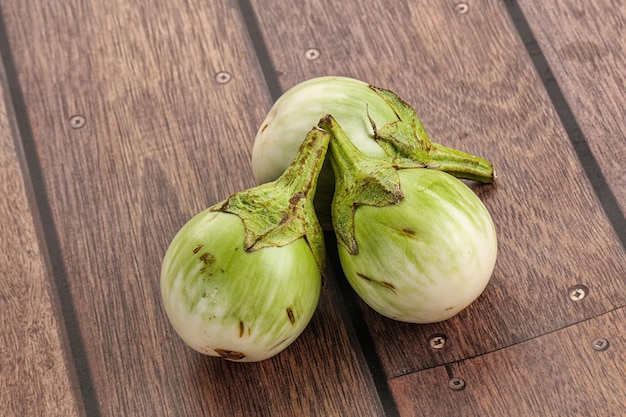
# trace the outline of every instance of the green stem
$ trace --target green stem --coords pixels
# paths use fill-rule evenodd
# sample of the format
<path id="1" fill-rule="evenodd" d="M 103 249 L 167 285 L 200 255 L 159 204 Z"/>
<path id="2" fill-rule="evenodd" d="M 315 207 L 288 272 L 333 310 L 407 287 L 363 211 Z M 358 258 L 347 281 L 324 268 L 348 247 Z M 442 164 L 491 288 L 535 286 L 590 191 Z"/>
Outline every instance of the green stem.
<path id="1" fill-rule="evenodd" d="M 496 179 L 494 168 L 490 162 L 480 157 L 452 148 L 447 147 L 436 143 L 432 143 L 432 148 L 429 154 L 428 161 L 421 161 L 428 165 L 429 168 L 437 169 L 448 173 L 458 178 L 472 180 L 485 183 L 491 183 Z"/>
<path id="2" fill-rule="evenodd" d="M 397 115 L 399 121 L 390 123 L 377 130 L 375 120 L 370 119 L 376 140 L 389 156 L 411 159 L 422 163 L 433 169 L 437 169 L 448 173 L 458 178 L 474 180 L 485 183 L 492 183 L 496 177 L 492 164 L 488 161 L 480 157 L 435 143 L 431 142 L 425 130 L 414 109 L 392 91 L 370 86 L 382 98 L 387 102 Z"/>
<path id="3" fill-rule="evenodd" d="M 253 251 L 267 247 L 284 246 L 300 238 L 305 238 L 313 253 L 322 274 L 326 263 L 323 231 L 315 214 L 313 203 L 319 174 L 323 165 L 329 144 L 330 133 L 318 128 L 313 128 L 304 139 L 293 161 L 280 177 L 274 181 L 233 194 L 223 204 L 215 206 L 214 211 L 221 211 L 237 215 L 243 220 L 246 234 L 244 244 L 247 251 Z"/>

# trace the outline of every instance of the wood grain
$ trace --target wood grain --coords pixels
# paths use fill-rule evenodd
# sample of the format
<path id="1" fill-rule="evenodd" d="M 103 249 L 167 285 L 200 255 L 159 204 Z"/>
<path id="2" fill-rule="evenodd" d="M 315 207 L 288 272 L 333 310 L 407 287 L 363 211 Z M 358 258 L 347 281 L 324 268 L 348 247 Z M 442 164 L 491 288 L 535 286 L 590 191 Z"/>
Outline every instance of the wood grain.
<path id="1" fill-rule="evenodd" d="M 626 253 L 604 213 L 518 35 L 501 1 L 472 2 L 465 13 L 460 13 L 454 2 L 411 2 L 390 6 L 383 2 L 326 2 L 319 0 L 296 8 L 278 1 L 269 8 L 265 2 L 253 1 L 267 46 L 283 89 L 314 76 L 333 74 L 351 76 L 394 90 L 415 107 L 434 141 L 485 156 L 493 162 L 500 177 L 494 185 L 474 188 L 493 215 L 499 235 L 499 256 L 493 279 L 481 298 L 454 319 L 434 325 L 418 326 L 386 320 L 363 306 L 365 318 L 389 378 L 497 350 L 574 324 L 624 305 L 623 277 L 626 273 Z M 568 288 L 581 283 L 590 288 L 589 296 L 576 304 L 568 298 Z M 451 345 L 444 352 L 432 351 L 428 338 L 434 334 L 446 334 Z M 317 47 L 321 52 L 317 60 L 306 60 L 304 50 Z"/>
<path id="2" fill-rule="evenodd" d="M 161 307 L 159 284 L 160 261 L 174 233 L 196 212 L 253 183 L 249 164 L 250 150 L 256 128 L 271 104 L 235 2 L 177 1 L 142 2 L 118 0 L 85 2 L 1 2 L 45 184 L 78 317 L 86 357 L 92 376 L 94 397 L 88 405 L 103 416 L 169 416 L 188 415 L 241 416 L 314 415 L 321 409 L 329 416 L 368 416 L 380 413 L 380 404 L 361 354 L 351 346 L 350 334 L 333 283 L 326 287 L 316 318 L 298 342 L 273 360 L 246 366 L 203 357 L 187 348 L 172 330 Z M 84 116 L 85 126 L 72 125 L 73 115 Z"/>
<path id="3" fill-rule="evenodd" d="M 582 1 L 566 4 L 524 0 L 519 2 L 546 58 L 577 120 L 589 146 L 599 163 L 604 177 L 618 201 L 622 212 L 626 212 L 626 148 L 624 141 L 626 130 L 623 121 L 626 117 L 626 110 L 623 104 L 626 99 L 626 76 L 623 71 L 615 70 L 626 66 L 626 53 L 624 29 L 626 25 L 626 4 L 619 1 L 606 0 L 591 2 Z"/>
<path id="4" fill-rule="evenodd" d="M 76 395 L 77 389 L 72 363 L 68 361 L 66 336 L 46 253 L 38 226 L 37 212 L 32 210 L 32 192 L 28 172 L 24 170 L 24 160 L 8 94 L 4 68 L 0 65 L 0 95 L 4 100 L 0 104 L 0 196 L 0 271 L 0 308 L 2 312 L 2 325 L 0 329 L 0 390 L 2 398 L 0 402 L 0 416 L 82 416 L 84 410 Z"/>
<path id="5" fill-rule="evenodd" d="M 624 211 L 623 80 L 623 4 L 608 0 L 563 6 L 526 0 L 520 2 L 605 177 L 589 180 L 503 2 L 484 0 L 459 8 L 457 1 L 371 2 L 307 1 L 297 5 L 283 0 L 199 0 L 23 2 L 0 0 L 0 7 L 18 82 L 33 140 L 27 164 L 14 126 L 11 99 L 0 105 L 0 191 L 5 198 L 0 201 L 0 292 L 4 323 L 0 331 L 1 415 L 200 416 L 352 416 L 395 415 L 394 407 L 386 409 L 386 377 L 401 415 L 595 415 L 624 415 L 626 252 L 592 186 L 606 180 Z M 347 290 L 334 252 L 321 302 L 311 325 L 289 349 L 271 360 L 254 364 L 231 363 L 205 357 L 188 349 L 170 327 L 160 304 L 159 263 L 172 236 L 194 213 L 253 183 L 249 155 L 255 131 L 272 103 L 268 88 L 284 90 L 311 77 L 330 74 L 353 76 L 396 91 L 416 108 L 434 141 L 485 156 L 495 163 L 499 176 L 496 185 L 472 186 L 492 213 L 500 238 L 500 253 L 492 282 L 478 301 L 454 319 L 424 327 L 382 319 Z M 47 253 L 59 253 L 70 291 L 58 301 Z M 67 341 L 58 304 L 72 301 L 80 331 Z M 29 168 L 42 173 L 37 196 L 51 208 L 39 214 L 28 175 Z M 60 247 L 45 248 L 40 222 L 50 222 Z M 584 283 L 590 291 L 580 302 L 569 299 L 569 287 Z M 447 336 L 444 349 L 433 349 L 428 340 L 433 333 Z M 467 385 L 461 392 L 448 389 L 450 377 L 463 377 Z M 599 336 L 609 339 L 609 349 L 596 352 L 591 342 Z M 258 24 L 263 41 L 250 39 L 249 25 Z M 87 363 L 73 363 L 69 352 L 79 349 Z M 74 374 L 77 366 L 87 366 L 88 372 Z M 4 80 L 0 95 L 8 98 Z"/>
<path id="6" fill-rule="evenodd" d="M 618 417 L 626 415 L 626 393 L 623 388 L 626 377 L 626 329 L 623 324 L 626 320 L 626 310 L 622 308 L 587 321 L 490 354 L 452 364 L 447 368 L 442 366 L 394 379 L 389 384 L 403 416 L 512 416 L 595 416 Z M 459 391 L 451 390 L 448 385 L 451 378 L 462 378 L 466 387 Z M 609 347 L 601 352 L 593 348 L 597 338 L 606 338 Z"/>

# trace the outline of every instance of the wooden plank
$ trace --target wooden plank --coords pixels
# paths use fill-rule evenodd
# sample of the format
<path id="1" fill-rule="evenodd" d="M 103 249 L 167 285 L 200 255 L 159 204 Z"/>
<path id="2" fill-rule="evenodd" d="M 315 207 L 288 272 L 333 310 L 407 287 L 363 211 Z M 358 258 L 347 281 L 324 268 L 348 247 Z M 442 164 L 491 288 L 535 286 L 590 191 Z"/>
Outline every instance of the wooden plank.
<path id="1" fill-rule="evenodd" d="M 493 215 L 499 235 L 499 256 L 493 279 L 479 300 L 455 318 L 442 323 L 422 326 L 399 323 L 382 318 L 363 306 L 364 313 L 387 376 L 392 377 L 493 351 L 548 333 L 624 305 L 623 277 L 626 273 L 626 255 L 589 182 L 502 2 L 495 0 L 471 3 L 468 8 L 458 7 L 455 2 L 418 1 L 390 6 L 383 2 L 333 2 L 311 1 L 294 9 L 290 3 L 252 1 L 282 90 L 311 77 L 331 74 L 352 76 L 395 91 L 415 107 L 434 141 L 485 156 L 493 162 L 500 176 L 496 184 L 474 188 Z M 568 289 L 580 283 L 589 288 L 588 297 L 577 303 L 569 299 Z M 449 342 L 446 349 L 434 351 L 428 341 L 434 334 L 445 334 Z M 320 52 L 315 60 L 306 59 L 305 50 L 316 47 Z"/>
<path id="2" fill-rule="evenodd" d="M 626 212 L 626 147 L 624 141 L 626 130 L 622 121 L 626 118 L 626 110 L 623 105 L 626 95 L 626 80 L 623 71 L 617 70 L 626 66 L 626 52 L 623 35 L 626 24 L 626 7 L 623 2 L 605 0 L 590 2 L 561 3 L 524 0 L 519 2 L 543 53 L 548 61 L 556 79 L 564 94 L 593 153 L 599 164 L 607 183 L 618 201 L 622 212 Z"/>
<path id="3" fill-rule="evenodd" d="M 78 416 L 83 415 L 82 405 L 76 394 L 77 388 L 72 364 L 68 362 L 66 335 L 63 328 L 63 321 L 56 296 L 56 290 L 49 269 L 45 247 L 40 236 L 38 213 L 33 209 L 29 175 L 23 168 L 25 163 L 10 103 L 4 69 L 0 66 L 0 119 L 0 202 L 0 304 L 2 315 L 2 326 L 0 330 L 0 390 L 2 397 L 0 404 L 0 415 L 7 416 Z"/>
<path id="4" fill-rule="evenodd" d="M 91 374 L 94 394 L 89 405 L 102 416 L 152 416 L 203 415 L 236 416 L 315 415 L 322 409 L 330 415 L 354 416 L 380 414 L 381 406 L 360 353 L 351 347 L 351 331 L 344 323 L 344 314 L 333 283 L 326 286 L 319 310 L 309 328 L 293 346 L 275 358 L 258 364 L 236 364 L 202 356 L 188 349 L 170 328 L 161 305 L 159 285 L 160 261 L 171 238 L 181 225 L 200 210 L 253 183 L 248 161 L 254 132 L 271 104 L 238 11 L 233 2 L 180 1 L 162 0 L 149 3 L 123 0 L 52 2 L 1 2 L 45 183 L 75 305 Z"/>
<path id="5" fill-rule="evenodd" d="M 391 388 L 403 416 L 527 416 L 626 416 L 626 392 L 624 386 L 626 371 L 626 310 L 622 308 L 556 332 L 492 353 L 450 365 L 448 369 L 442 366 L 394 379 L 390 382 Z M 451 390 L 449 384 L 460 386 L 462 390 Z M 599 339 L 608 340 L 608 347 L 603 351 L 604 341 Z M 461 378 L 463 382 L 456 380 L 450 378 Z"/>

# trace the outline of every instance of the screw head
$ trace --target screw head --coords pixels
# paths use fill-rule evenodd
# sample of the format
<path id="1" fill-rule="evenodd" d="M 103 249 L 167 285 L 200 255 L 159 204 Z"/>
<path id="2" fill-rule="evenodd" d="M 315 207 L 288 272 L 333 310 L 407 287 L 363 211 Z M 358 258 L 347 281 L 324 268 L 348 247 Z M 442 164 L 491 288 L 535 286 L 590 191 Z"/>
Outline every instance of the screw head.
<path id="1" fill-rule="evenodd" d="M 449 389 L 456 391 L 460 391 L 466 388 L 466 383 L 464 379 L 459 377 L 453 377 L 449 379 L 448 384 Z"/>
<path id="2" fill-rule="evenodd" d="M 446 336 L 442 334 L 433 334 L 429 339 L 429 343 L 432 349 L 442 349 L 445 347 L 447 340 Z"/>
<path id="3" fill-rule="evenodd" d="M 583 299 L 588 295 L 589 291 L 588 287 L 582 284 L 578 284 L 569 288 L 568 291 L 569 298 L 573 301 L 579 301 Z"/>
<path id="4" fill-rule="evenodd" d="M 69 124 L 72 129 L 79 129 L 85 126 L 86 122 L 86 118 L 84 116 L 80 115 L 75 115 L 69 118 Z"/>
<path id="5" fill-rule="evenodd" d="M 310 48 L 305 51 L 304 55 L 307 60 L 314 60 L 318 59 L 321 55 L 321 53 L 319 49 L 314 48 Z"/>
<path id="6" fill-rule="evenodd" d="M 592 348 L 597 351 L 604 351 L 608 349 L 609 345 L 609 341 L 605 338 L 597 338 L 592 341 Z"/>
<path id="7" fill-rule="evenodd" d="M 460 3 L 455 4 L 454 9 L 457 14 L 464 14 L 468 13 L 469 9 L 469 5 L 467 3 L 463 2 L 458 2 Z"/>
<path id="8" fill-rule="evenodd" d="M 232 76 L 229 72 L 223 71 L 219 71 L 221 72 L 216 73 L 214 78 L 215 80 L 218 84 L 224 84 L 228 83 L 232 78 Z"/>

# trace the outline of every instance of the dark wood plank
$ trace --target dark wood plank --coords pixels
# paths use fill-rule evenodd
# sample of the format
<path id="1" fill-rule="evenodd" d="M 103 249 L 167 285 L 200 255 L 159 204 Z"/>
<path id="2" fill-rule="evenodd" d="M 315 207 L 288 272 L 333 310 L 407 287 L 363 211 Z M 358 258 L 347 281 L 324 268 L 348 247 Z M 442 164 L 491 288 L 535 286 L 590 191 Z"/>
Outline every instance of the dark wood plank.
<path id="1" fill-rule="evenodd" d="M 557 81 L 561 88 L 596 159 L 608 184 L 619 203 L 622 212 L 626 212 L 626 147 L 624 141 L 626 130 L 622 122 L 626 117 L 626 110 L 623 105 L 626 98 L 625 75 L 619 69 L 626 65 L 626 50 L 623 40 L 623 34 L 626 23 L 626 6 L 621 2 L 607 0 L 569 4 L 524 0 L 519 2 L 543 53 L 546 57 Z"/>
<path id="2" fill-rule="evenodd" d="M 164 416 L 187 415 L 243 416 L 316 415 L 323 409 L 328 415 L 363 416 L 379 415 L 381 406 L 360 353 L 351 347 L 351 331 L 344 323 L 344 313 L 332 280 L 326 288 L 313 323 L 293 346 L 273 359 L 257 364 L 236 364 L 202 356 L 188 349 L 170 328 L 161 305 L 159 285 L 160 262 L 171 238 L 181 225 L 200 210 L 253 183 L 248 161 L 255 131 L 271 103 L 235 3 L 188 0 L 144 2 L 109 0 L 88 2 L 1 2 L 45 183 L 84 342 L 85 354 L 92 374 L 95 407 L 102 416 Z"/>
<path id="3" fill-rule="evenodd" d="M 311 1 L 297 8 L 283 2 L 265 3 L 257 0 L 253 2 L 282 90 L 312 77 L 331 74 L 352 76 L 395 91 L 415 107 L 434 141 L 486 156 L 495 164 L 499 177 L 497 184 L 474 188 L 492 213 L 499 235 L 499 256 L 493 279 L 480 299 L 455 318 L 442 323 L 423 326 L 403 324 L 384 319 L 366 307 L 362 308 L 387 375 L 393 377 L 500 349 L 548 333 L 624 305 L 623 277 L 626 273 L 626 254 L 600 205 L 565 132 L 502 2 L 488 1 L 470 4 L 468 9 L 456 7 L 454 2 L 411 2 L 390 6 L 383 2 L 335 2 Z M 579 303 L 570 300 L 567 289 L 579 283 L 589 287 L 589 295 Z M 435 351 L 429 346 L 430 335 L 445 334 L 449 342 L 445 350 Z M 320 50 L 319 58 L 309 61 L 304 52 L 310 47 Z"/>
<path id="4" fill-rule="evenodd" d="M 23 169 L 24 159 L 10 101 L 7 106 L 4 100 L 0 104 L 0 245 L 0 308 L 2 312 L 2 325 L 0 329 L 0 389 L 2 396 L 0 403 L 0 416 L 78 416 L 83 415 L 82 405 L 76 396 L 76 383 L 72 364 L 68 361 L 66 336 L 53 282 L 50 274 L 45 247 L 40 239 L 38 213 L 32 209 L 32 193 L 28 173 Z M 4 68 L 0 67 L 0 97 L 9 100 Z"/>
<path id="5" fill-rule="evenodd" d="M 499 351 L 450 365 L 448 369 L 442 366 L 394 379 L 390 383 L 393 392 L 403 416 L 547 416 L 612 416 L 616 417 L 626 415 L 626 392 L 623 387 L 626 376 L 626 310 L 622 308 L 578 324 Z M 451 378 L 460 378 L 464 381 L 455 383 L 465 387 L 461 390 L 450 390 Z M 603 351 L 604 341 L 596 339 L 608 340 L 608 347 Z"/>

